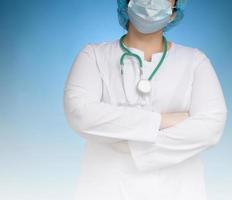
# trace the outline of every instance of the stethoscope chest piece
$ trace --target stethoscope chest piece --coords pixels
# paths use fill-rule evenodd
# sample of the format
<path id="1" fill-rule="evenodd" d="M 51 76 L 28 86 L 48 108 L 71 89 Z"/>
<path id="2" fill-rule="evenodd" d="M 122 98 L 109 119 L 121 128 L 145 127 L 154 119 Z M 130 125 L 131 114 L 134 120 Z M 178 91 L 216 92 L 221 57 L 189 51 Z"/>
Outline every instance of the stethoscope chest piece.
<path id="1" fill-rule="evenodd" d="M 137 84 L 137 89 L 139 93 L 144 94 L 148 94 L 150 93 L 152 88 L 151 86 L 151 82 L 149 80 L 145 79 L 140 79 Z"/>

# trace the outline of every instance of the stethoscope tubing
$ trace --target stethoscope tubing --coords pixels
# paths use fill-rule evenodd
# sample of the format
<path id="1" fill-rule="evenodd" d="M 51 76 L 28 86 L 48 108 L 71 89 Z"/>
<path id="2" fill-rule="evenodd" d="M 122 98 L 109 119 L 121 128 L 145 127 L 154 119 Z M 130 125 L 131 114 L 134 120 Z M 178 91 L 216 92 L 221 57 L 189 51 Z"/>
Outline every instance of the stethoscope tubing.
<path id="1" fill-rule="evenodd" d="M 124 46 L 123 41 L 123 40 L 126 35 L 125 33 L 120 39 L 120 47 L 125 51 L 121 57 L 120 60 L 120 73 L 122 81 L 123 86 L 123 90 L 126 98 L 127 103 L 129 104 L 129 100 L 126 94 L 125 90 L 124 73 L 124 60 L 125 56 L 131 56 L 136 57 L 136 58 L 139 62 L 139 67 L 140 79 L 142 78 L 143 72 L 143 62 L 141 58 L 137 54 L 133 53 L 127 48 Z M 151 75 L 149 76 L 148 80 L 150 81 L 161 65 L 162 64 L 165 57 L 166 56 L 168 47 L 167 46 L 167 41 L 165 37 L 163 35 L 164 43 L 164 52 L 161 59 L 156 67 L 153 71 Z M 138 100 L 140 96 L 143 98 L 143 94 L 140 94 L 140 95 L 137 100 Z"/>

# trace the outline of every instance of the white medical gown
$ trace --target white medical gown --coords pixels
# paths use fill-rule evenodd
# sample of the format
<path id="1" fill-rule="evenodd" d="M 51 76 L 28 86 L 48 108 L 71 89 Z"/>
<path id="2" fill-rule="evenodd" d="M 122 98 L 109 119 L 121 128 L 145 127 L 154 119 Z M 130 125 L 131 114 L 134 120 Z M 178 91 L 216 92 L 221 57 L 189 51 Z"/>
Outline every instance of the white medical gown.
<path id="1" fill-rule="evenodd" d="M 152 79 L 152 91 L 150 95 L 142 99 L 136 92 L 136 84 L 139 79 L 139 65 L 135 57 L 125 57 L 124 64 L 124 72 L 125 90 L 130 104 L 127 103 L 123 90 L 120 72 L 120 57 L 123 53 L 118 40 L 107 42 L 86 44 L 79 52 L 74 61 L 66 81 L 64 91 L 64 109 L 69 126 L 86 141 L 81 162 L 80 174 L 75 194 L 76 200 L 206 200 L 207 196 L 204 177 L 204 164 L 199 156 L 201 152 L 205 151 L 218 143 L 223 133 L 227 115 L 227 109 L 220 83 L 213 66 L 209 59 L 201 50 L 172 42 L 172 46 L 168 51 L 164 61 Z M 161 117 L 161 112 L 189 112 L 190 116 L 181 122 L 168 128 L 160 129 Z M 143 78 L 148 78 L 162 56 L 162 52 L 154 53 L 151 62 L 144 60 L 144 51 L 129 47 L 131 51 L 141 56 L 144 66 Z M 141 106 L 142 101 L 146 103 L 145 106 Z"/>

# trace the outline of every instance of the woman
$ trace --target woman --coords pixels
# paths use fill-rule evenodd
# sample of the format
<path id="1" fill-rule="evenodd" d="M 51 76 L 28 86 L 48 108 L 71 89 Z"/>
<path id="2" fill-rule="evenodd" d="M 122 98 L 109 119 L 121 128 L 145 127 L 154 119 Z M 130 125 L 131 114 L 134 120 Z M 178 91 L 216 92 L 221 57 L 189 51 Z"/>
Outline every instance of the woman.
<path id="1" fill-rule="evenodd" d="M 87 44 L 76 57 L 68 76 L 64 91 L 64 107 L 68 123 L 72 129 L 86 140 L 85 150 L 82 159 L 80 173 L 76 195 L 77 200 L 206 200 L 207 198 L 205 187 L 203 162 L 199 157 L 200 153 L 217 144 L 223 133 L 227 115 L 227 109 L 222 90 L 216 73 L 208 57 L 198 49 L 167 41 L 163 33 L 180 21 L 183 16 L 184 1 L 152 0 L 133 0 L 129 2 L 124 0 L 118 0 L 118 13 L 120 25 L 128 31 L 124 36 L 111 42 L 104 42 L 96 44 Z"/>

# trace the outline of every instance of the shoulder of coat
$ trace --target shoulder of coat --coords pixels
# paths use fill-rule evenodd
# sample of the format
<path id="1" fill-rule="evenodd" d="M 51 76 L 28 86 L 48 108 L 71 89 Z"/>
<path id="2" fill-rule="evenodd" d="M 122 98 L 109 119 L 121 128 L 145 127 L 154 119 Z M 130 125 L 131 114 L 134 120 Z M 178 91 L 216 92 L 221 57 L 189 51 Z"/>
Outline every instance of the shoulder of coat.
<path id="1" fill-rule="evenodd" d="M 200 48 L 186 45 L 178 43 L 175 43 L 176 50 L 179 54 L 180 55 L 187 57 L 193 58 L 197 60 L 199 59 L 200 60 L 206 58 L 208 58 L 207 54 L 202 50 Z"/>
<path id="2" fill-rule="evenodd" d="M 102 53 L 106 51 L 116 47 L 117 43 L 117 40 L 112 40 L 110 41 L 97 42 L 91 43 L 86 44 L 90 46 L 96 51 L 101 52 L 102 52 Z"/>

